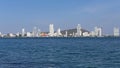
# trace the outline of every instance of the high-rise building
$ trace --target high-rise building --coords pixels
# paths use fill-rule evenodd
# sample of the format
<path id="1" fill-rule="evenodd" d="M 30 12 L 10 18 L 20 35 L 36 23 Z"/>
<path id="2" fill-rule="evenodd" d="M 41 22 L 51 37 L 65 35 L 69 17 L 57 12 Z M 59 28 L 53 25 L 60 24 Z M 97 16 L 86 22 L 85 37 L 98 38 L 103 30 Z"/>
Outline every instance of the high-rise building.
<path id="1" fill-rule="evenodd" d="M 72 37 L 75 37 L 75 33 L 73 31 Z"/>
<path id="2" fill-rule="evenodd" d="M 78 37 L 81 36 L 82 36 L 82 32 L 81 29 L 82 29 L 80 24 L 78 24 L 77 29 L 77 33 L 76 33 Z"/>
<path id="3" fill-rule="evenodd" d="M 114 30 L 114 36 L 119 36 L 119 28 L 115 27 Z"/>
<path id="4" fill-rule="evenodd" d="M 19 31 L 18 33 L 17 31 L 16 36 L 19 37 L 20 35 Z"/>
<path id="5" fill-rule="evenodd" d="M 49 26 L 49 36 L 52 36 L 50 37 L 54 36 L 54 26 L 55 25 L 51 24 Z"/>
<path id="6" fill-rule="evenodd" d="M 60 27 L 57 31 L 57 36 L 61 36 L 62 35 L 61 32 Z"/>
<path id="7" fill-rule="evenodd" d="M 97 36 L 101 37 L 102 35 L 102 28 L 95 27 L 95 36 Z"/>
<path id="8" fill-rule="evenodd" d="M 0 31 L 0 36 L 2 34 Z"/>
<path id="9" fill-rule="evenodd" d="M 95 36 L 98 36 L 98 27 L 93 28 L 96 30 L 94 30 L 95 32 Z"/>
<path id="10" fill-rule="evenodd" d="M 40 29 L 39 29 L 36 27 L 33 28 L 32 36 L 35 37 L 39 37 L 40 35 Z"/>
<path id="11" fill-rule="evenodd" d="M 38 38 L 40 36 L 41 32 L 40 28 L 39 30 L 38 28 Z"/>
<path id="12" fill-rule="evenodd" d="M 102 35 L 102 28 L 97 29 L 99 30 L 99 34 L 98 32 L 99 35 L 97 35 L 101 37 Z"/>
<path id="13" fill-rule="evenodd" d="M 23 27 L 22 32 L 22 37 L 26 36 L 25 35 L 25 29 Z"/>
<path id="14" fill-rule="evenodd" d="M 35 37 L 36 37 L 37 29 L 37 27 L 34 27 L 33 29 L 32 36 Z"/>
<path id="15" fill-rule="evenodd" d="M 66 38 L 68 36 L 68 32 L 66 30 L 65 35 Z"/>
<path id="16" fill-rule="evenodd" d="M 0 31 L 0 37 L 2 37 L 2 33 Z"/>

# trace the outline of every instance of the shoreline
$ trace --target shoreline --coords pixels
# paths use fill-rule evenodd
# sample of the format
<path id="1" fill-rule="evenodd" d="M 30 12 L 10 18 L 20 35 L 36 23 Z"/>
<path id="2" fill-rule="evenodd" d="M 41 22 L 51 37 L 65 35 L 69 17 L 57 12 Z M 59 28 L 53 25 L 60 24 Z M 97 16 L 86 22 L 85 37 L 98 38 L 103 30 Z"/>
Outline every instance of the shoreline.
<path id="1" fill-rule="evenodd" d="M 104 37 L 0 37 L 0 39 L 45 39 L 43 38 L 48 39 L 62 39 L 62 38 L 66 39 L 69 38 L 67 39 L 74 38 L 80 39 L 83 38 L 120 38 L 120 36 L 118 37 L 111 36 L 107 37 L 108 36 Z"/>

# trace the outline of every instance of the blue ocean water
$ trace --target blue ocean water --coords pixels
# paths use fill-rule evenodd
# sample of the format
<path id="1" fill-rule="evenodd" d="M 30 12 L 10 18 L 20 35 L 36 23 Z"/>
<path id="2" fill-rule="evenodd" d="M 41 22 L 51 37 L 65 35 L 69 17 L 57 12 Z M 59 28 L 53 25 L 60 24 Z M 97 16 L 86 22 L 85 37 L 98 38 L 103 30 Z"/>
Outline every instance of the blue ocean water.
<path id="1" fill-rule="evenodd" d="M 120 38 L 1 38 L 0 41 L 0 68 L 120 68 Z"/>

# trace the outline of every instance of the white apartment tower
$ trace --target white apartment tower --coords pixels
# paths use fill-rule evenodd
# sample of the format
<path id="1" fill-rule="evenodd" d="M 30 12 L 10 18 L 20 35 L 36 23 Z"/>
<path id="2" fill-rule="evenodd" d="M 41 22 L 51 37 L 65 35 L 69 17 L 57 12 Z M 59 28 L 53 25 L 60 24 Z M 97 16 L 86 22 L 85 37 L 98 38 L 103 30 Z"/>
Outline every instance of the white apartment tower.
<path id="1" fill-rule="evenodd" d="M 119 36 L 119 28 L 115 27 L 114 30 L 114 36 Z"/>
<path id="2" fill-rule="evenodd" d="M 0 36 L 2 34 L 0 31 Z"/>
<path id="3" fill-rule="evenodd" d="M 34 27 L 33 29 L 32 36 L 35 37 L 36 37 L 37 31 L 37 27 Z"/>
<path id="4" fill-rule="evenodd" d="M 54 36 L 54 26 L 55 25 L 51 24 L 49 26 L 49 36 L 52 36 L 50 37 Z"/>
<path id="5" fill-rule="evenodd" d="M 38 36 L 40 36 L 41 32 L 40 28 L 39 30 L 38 28 Z"/>
<path id="6" fill-rule="evenodd" d="M 23 27 L 22 32 L 21 36 L 22 35 L 23 38 L 25 35 L 25 29 Z"/>
<path id="7" fill-rule="evenodd" d="M 68 36 L 68 32 L 66 30 L 65 35 L 66 38 Z"/>
<path id="8" fill-rule="evenodd" d="M 78 38 L 80 36 L 82 36 L 82 32 L 81 29 L 82 29 L 80 24 L 78 24 L 77 29 L 77 34 Z"/>
<path id="9" fill-rule="evenodd" d="M 0 31 L 0 37 L 2 37 L 2 33 Z"/>
<path id="10" fill-rule="evenodd" d="M 95 27 L 95 36 L 97 36 L 101 37 L 102 35 L 102 28 Z"/>
<path id="11" fill-rule="evenodd" d="M 61 36 L 62 35 L 61 32 L 60 27 L 57 31 L 57 36 Z"/>
<path id="12" fill-rule="evenodd" d="M 39 29 L 36 27 L 33 28 L 32 36 L 35 37 L 39 37 L 40 35 L 40 29 Z"/>
<path id="13" fill-rule="evenodd" d="M 99 35 L 101 38 L 102 34 L 102 28 L 99 28 Z"/>

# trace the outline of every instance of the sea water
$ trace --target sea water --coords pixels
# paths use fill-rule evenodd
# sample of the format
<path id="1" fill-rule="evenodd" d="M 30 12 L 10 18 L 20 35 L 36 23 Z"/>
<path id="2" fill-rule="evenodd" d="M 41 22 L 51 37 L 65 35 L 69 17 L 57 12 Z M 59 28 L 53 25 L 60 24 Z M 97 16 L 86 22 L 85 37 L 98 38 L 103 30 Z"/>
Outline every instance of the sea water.
<path id="1" fill-rule="evenodd" d="M 120 68 L 120 38 L 110 37 L 112 38 L 107 37 L 109 38 L 1 38 L 0 41 L 0 68 Z"/>

